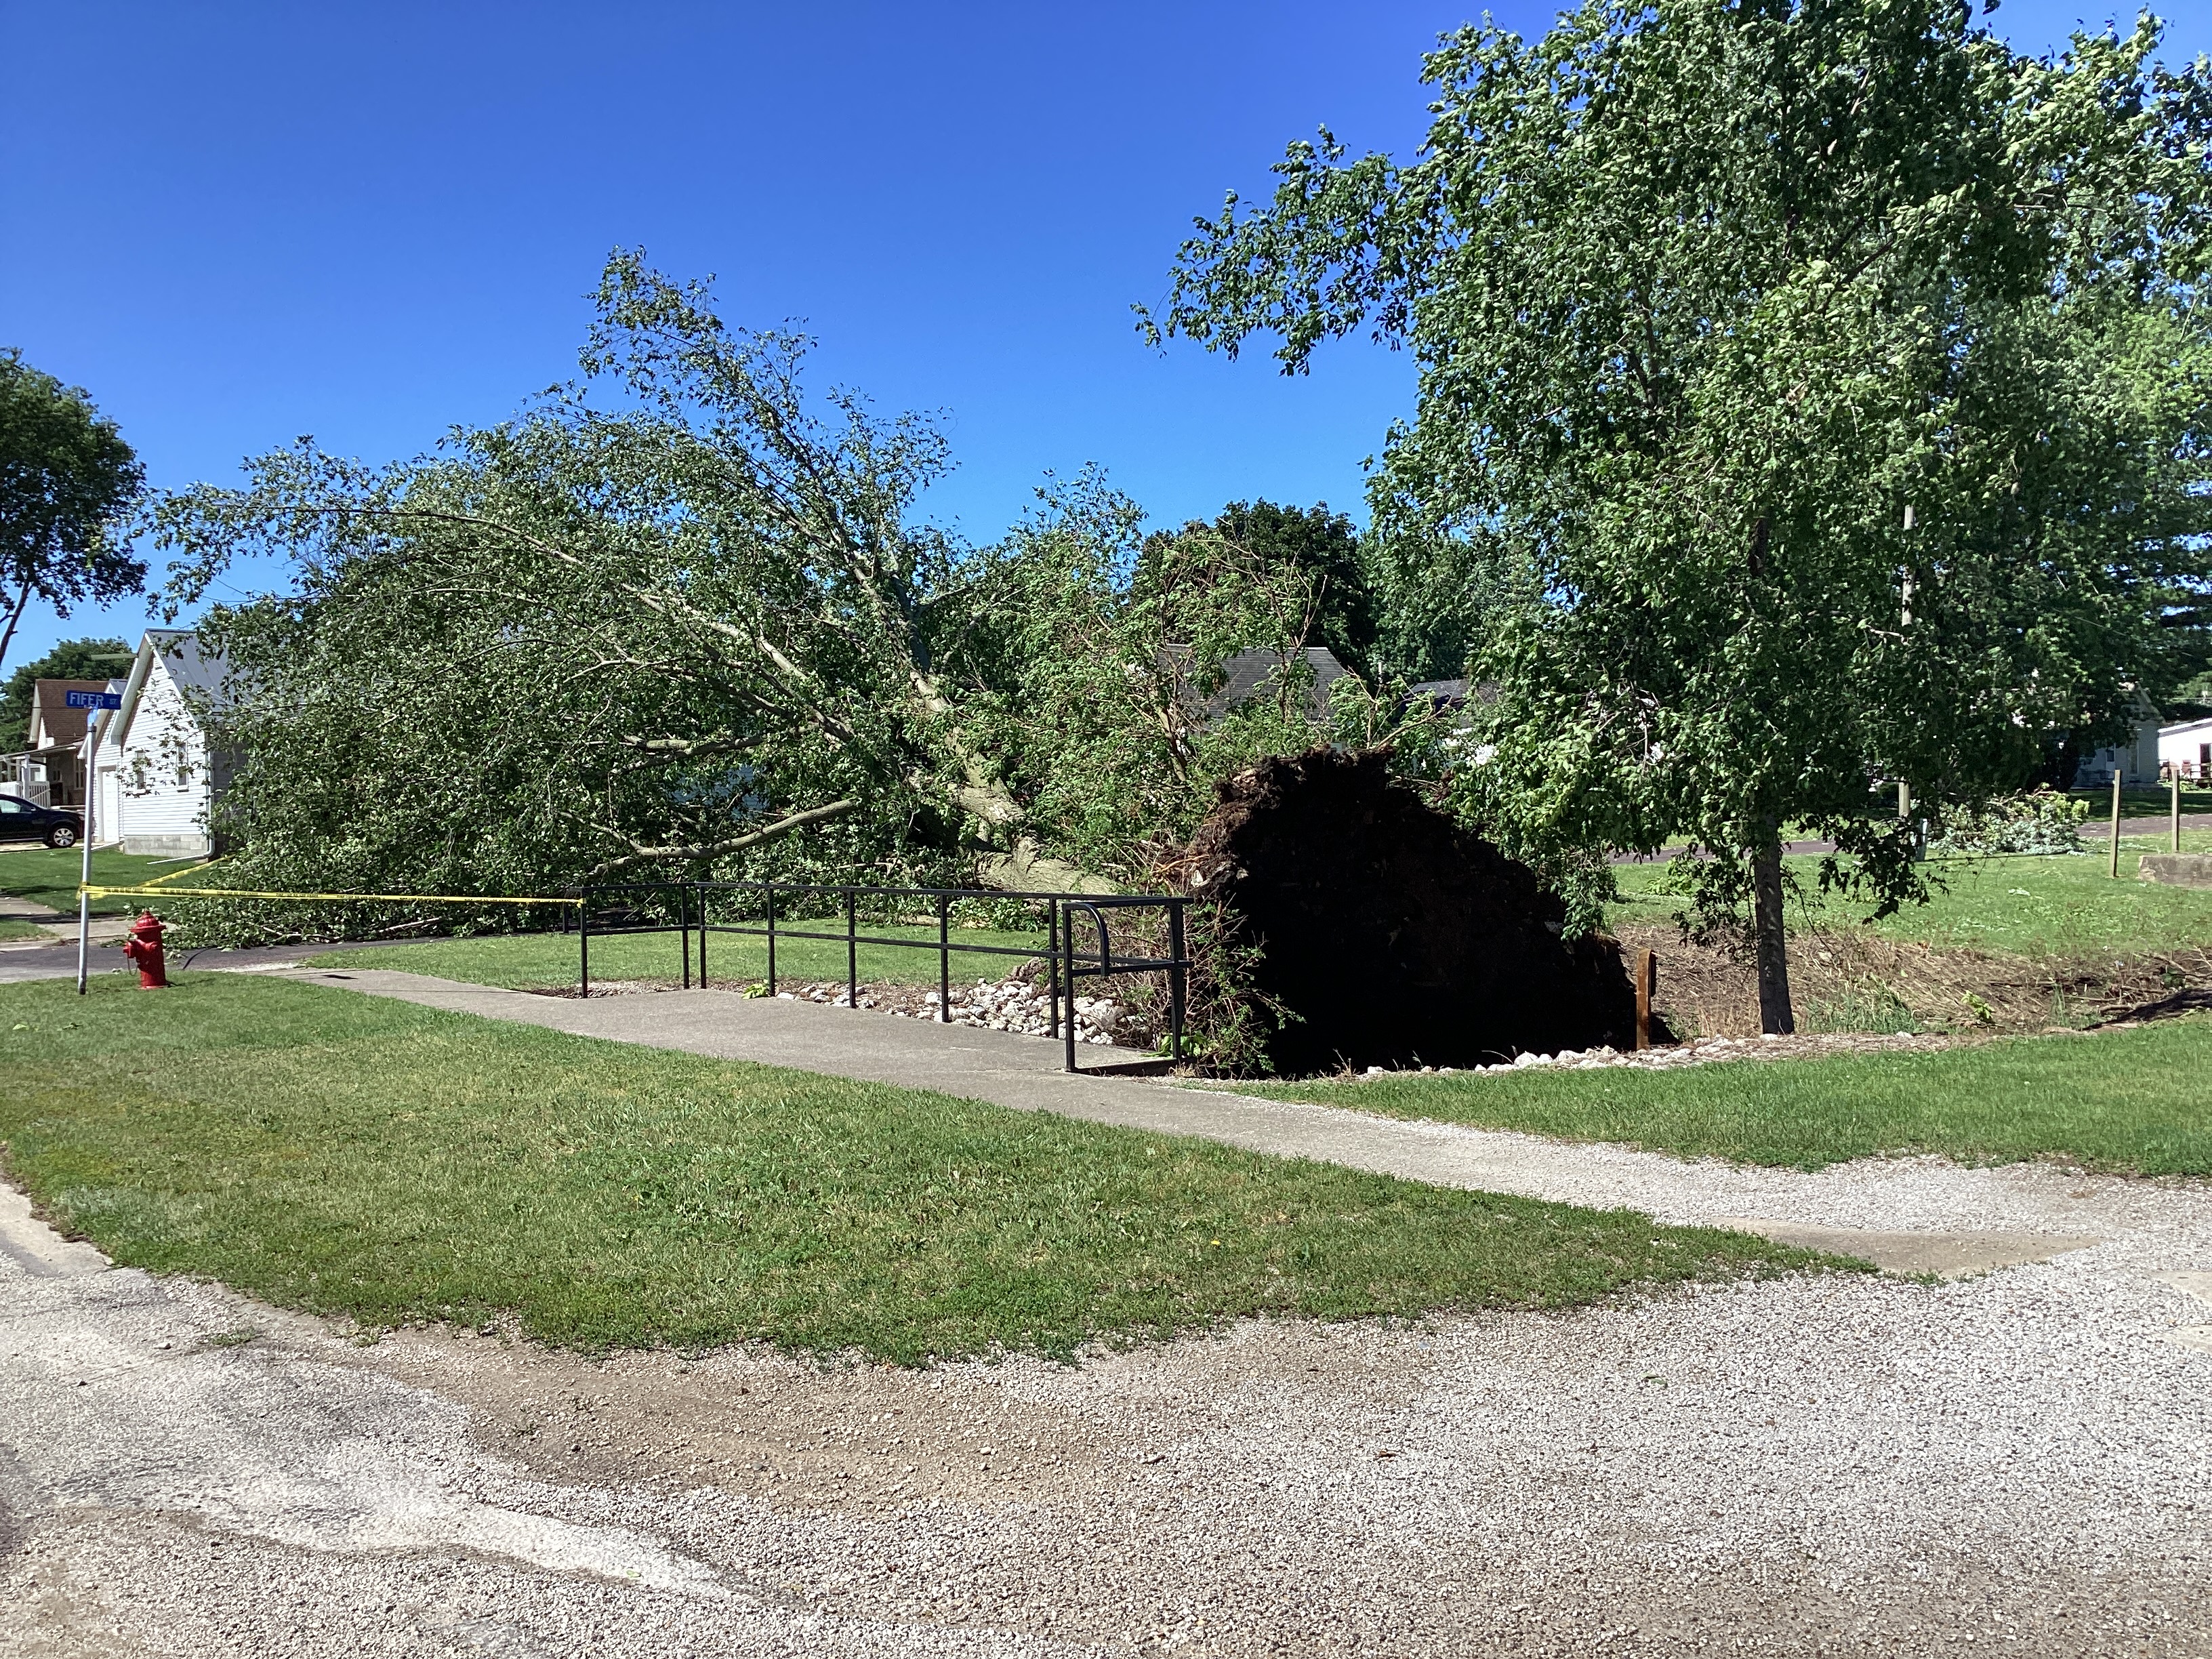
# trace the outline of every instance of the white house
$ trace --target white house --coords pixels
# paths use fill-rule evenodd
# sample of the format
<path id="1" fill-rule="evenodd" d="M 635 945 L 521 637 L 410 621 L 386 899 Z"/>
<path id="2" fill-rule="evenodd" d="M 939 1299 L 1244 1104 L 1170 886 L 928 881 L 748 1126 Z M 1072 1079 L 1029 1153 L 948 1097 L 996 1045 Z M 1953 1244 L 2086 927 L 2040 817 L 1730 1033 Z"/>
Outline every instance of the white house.
<path id="1" fill-rule="evenodd" d="M 225 673 L 221 659 L 203 653 L 192 632 L 150 629 L 145 633 L 127 678 L 109 683 L 109 690 L 122 693 L 121 707 L 107 717 L 95 762 L 98 783 L 92 834 L 96 844 L 119 845 L 126 853 L 159 856 L 205 856 L 214 850 L 210 811 L 229 778 L 230 757 L 209 746 L 199 710 L 222 706 Z"/>
<path id="2" fill-rule="evenodd" d="M 2080 759 L 2073 782 L 2075 789 L 2108 786 L 2118 769 L 2125 784 L 2151 784 L 2157 780 L 2163 751 L 2158 710 L 2140 690 L 2130 688 L 2132 730 L 2125 744 L 2102 747 Z"/>
<path id="3" fill-rule="evenodd" d="M 2170 768 L 2184 779 L 2204 780 L 2212 777 L 2212 719 L 2202 719 L 2160 727 L 2158 733 L 2158 758 L 2161 770 Z"/>

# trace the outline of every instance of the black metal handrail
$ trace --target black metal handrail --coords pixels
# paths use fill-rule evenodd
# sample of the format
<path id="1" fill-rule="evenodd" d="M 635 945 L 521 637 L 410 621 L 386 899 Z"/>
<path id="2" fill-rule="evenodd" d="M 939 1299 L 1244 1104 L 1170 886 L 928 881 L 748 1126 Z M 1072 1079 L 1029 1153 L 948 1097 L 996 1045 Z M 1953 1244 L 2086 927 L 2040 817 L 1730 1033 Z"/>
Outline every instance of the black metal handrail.
<path id="1" fill-rule="evenodd" d="M 1066 1041 L 1066 1070 L 1078 1073 L 1073 989 L 1078 977 L 1165 971 L 1170 985 L 1171 1062 L 1182 1060 L 1188 968 L 1182 922 L 1186 898 L 1177 895 L 1080 896 L 1063 892 L 761 882 L 604 883 L 568 890 L 579 902 L 574 913 L 579 941 L 579 995 L 590 995 L 590 944 L 593 936 L 679 933 L 682 985 L 692 986 L 692 933 L 698 934 L 698 983 L 708 988 L 708 935 L 719 933 L 763 938 L 766 942 L 766 993 L 776 994 L 778 940 L 808 939 L 847 944 L 847 1006 L 858 1006 L 860 945 L 936 951 L 939 957 L 938 1021 L 950 1024 L 950 960 L 953 952 L 1034 957 L 1035 950 L 1002 945 L 954 944 L 950 929 L 950 908 L 960 900 L 1018 901 L 1043 905 L 1048 936 L 1043 957 L 1048 979 L 1048 1035 Z M 861 899 L 927 900 L 935 905 L 935 940 L 860 933 L 857 906 Z M 1165 908 L 1169 919 L 1169 956 L 1115 956 L 1105 914 L 1109 909 Z M 659 908 L 674 912 L 674 921 L 625 921 L 594 927 L 592 915 L 595 895 L 668 894 Z M 843 929 L 828 932 L 778 924 L 779 899 L 784 896 L 828 901 L 842 912 Z M 712 921 L 707 900 L 717 892 L 750 893 L 764 900 L 762 925 Z M 1075 950 L 1073 922 L 1076 909 L 1087 911 L 1097 932 L 1096 955 Z"/>

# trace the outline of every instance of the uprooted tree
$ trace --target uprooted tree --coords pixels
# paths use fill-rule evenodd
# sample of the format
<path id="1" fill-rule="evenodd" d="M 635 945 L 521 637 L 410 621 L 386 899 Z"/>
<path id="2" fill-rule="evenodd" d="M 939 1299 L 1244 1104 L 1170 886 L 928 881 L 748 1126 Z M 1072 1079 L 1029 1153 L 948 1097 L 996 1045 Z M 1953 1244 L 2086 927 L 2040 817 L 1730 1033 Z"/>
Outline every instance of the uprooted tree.
<path id="1" fill-rule="evenodd" d="M 346 891 L 543 893 L 577 881 L 834 872 L 1083 890 L 1145 878 L 1152 856 L 1205 811 L 1212 780 L 1264 753 L 1311 743 L 1316 725 L 1293 682 L 1320 583 L 1311 571 L 1219 535 L 1188 534 L 1140 549 L 1136 508 L 1089 475 L 1057 488 L 998 546 L 974 550 L 918 519 L 917 498 L 950 464 L 943 436 L 926 418 L 878 419 L 856 395 L 834 394 L 822 414 L 801 392 L 799 338 L 726 328 L 702 286 L 674 283 L 626 253 L 607 265 L 581 377 L 501 426 L 456 431 L 434 455 L 372 469 L 301 446 L 252 461 L 246 489 L 194 488 L 157 502 L 152 528 L 173 554 L 169 597 L 187 604 L 242 554 L 277 554 L 295 577 L 287 592 L 210 611 L 201 632 L 228 659 L 234 696 L 212 714 L 218 741 L 240 757 L 219 826 L 240 847 L 232 884 Z M 1290 666 L 1271 695 L 1231 711 L 1208 708 L 1225 656 L 1253 647 L 1279 649 Z"/>
<path id="2" fill-rule="evenodd" d="M 1239 1007 L 1215 1014 L 1214 1047 L 1232 1033 L 1243 1040 L 1234 1060 L 1292 1074 L 1344 1066 L 1482 1064 L 1523 1053 L 1632 1044 L 1634 996 L 1616 944 L 1596 933 L 1567 936 L 1565 903 L 1535 875 L 1394 778 L 1382 752 L 1317 749 L 1299 757 L 1272 757 L 1218 784 L 1216 806 L 1175 860 L 1175 873 L 1200 905 L 1221 907 L 1214 951 L 1237 954 Z"/>
<path id="3" fill-rule="evenodd" d="M 1712 921 L 1750 901 L 1765 1028 L 1792 1029 L 1783 927 L 1784 826 L 1834 839 L 1821 875 L 1892 907 L 1926 896 L 1910 828 L 1870 784 L 1902 781 L 1937 815 L 2015 786 L 2043 733 L 2120 718 L 2130 680 L 2159 658 L 2158 621 L 2202 597 L 2212 514 L 2212 361 L 2203 289 L 2212 216 L 2212 80 L 2157 68 L 2149 19 L 2129 38 L 2081 38 L 2051 62 L 2016 57 L 1954 0 L 1669 0 L 1626 6 L 1593 0 L 1534 44 L 1490 27 L 1462 29 L 1425 62 L 1436 119 L 1415 162 L 1293 145 L 1272 204 L 1248 215 L 1231 201 L 1183 250 L 1163 328 L 1224 349 L 1272 329 L 1291 372 L 1324 340 L 1364 325 L 1413 346 L 1421 367 L 1418 418 L 1392 434 L 1371 489 L 1386 597 L 1428 585 L 1497 696 L 1474 710 L 1488 762 L 1458 773 L 1464 809 L 1522 850 L 1691 848 L 1680 871 Z"/>

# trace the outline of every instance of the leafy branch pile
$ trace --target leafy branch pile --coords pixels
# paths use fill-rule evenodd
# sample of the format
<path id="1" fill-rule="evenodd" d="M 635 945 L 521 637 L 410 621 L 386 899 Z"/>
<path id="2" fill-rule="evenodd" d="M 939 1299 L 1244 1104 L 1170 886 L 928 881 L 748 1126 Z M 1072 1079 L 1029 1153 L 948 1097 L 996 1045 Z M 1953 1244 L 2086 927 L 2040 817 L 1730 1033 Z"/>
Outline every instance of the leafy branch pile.
<path id="1" fill-rule="evenodd" d="M 2050 854 L 2078 853 L 2084 850 L 2081 830 L 2088 811 L 2088 802 L 2045 789 L 1991 801 L 1980 811 L 1954 816 L 1941 836 L 1930 841 L 1929 851 L 1941 854 Z"/>
<path id="2" fill-rule="evenodd" d="M 173 554 L 171 601 L 189 604 L 241 555 L 280 554 L 298 574 L 293 591 L 209 611 L 200 633 L 229 663 L 229 698 L 208 715 L 239 766 L 219 807 L 233 887 L 289 890 L 553 894 L 578 883 L 703 878 L 860 880 L 1091 891 L 1139 882 L 1203 808 L 1212 779 L 1262 754 L 1306 748 L 1323 735 L 1303 647 L 1322 617 L 1356 611 L 1359 590 L 1297 549 L 1347 538 L 1343 520 L 1250 522 L 1142 537 L 1139 509 L 1090 473 L 1050 489 L 1001 544 L 974 549 L 919 518 L 918 498 L 950 465 L 942 433 L 921 416 L 880 419 L 854 394 L 833 392 L 821 413 L 801 394 L 799 338 L 726 328 L 701 286 L 675 283 L 622 253 L 606 267 L 581 377 L 502 426 L 456 431 L 437 454 L 372 469 L 301 446 L 255 460 L 246 489 L 192 489 L 156 505 L 155 533 Z M 198 937 L 245 938 L 331 925 L 424 926 L 420 912 L 313 914 L 212 902 L 188 918 Z M 1224 661 L 1257 648 L 1279 663 L 1253 695 L 1224 704 Z M 1395 726 L 1398 708 L 1356 687 L 1336 702 L 1366 736 Z"/>

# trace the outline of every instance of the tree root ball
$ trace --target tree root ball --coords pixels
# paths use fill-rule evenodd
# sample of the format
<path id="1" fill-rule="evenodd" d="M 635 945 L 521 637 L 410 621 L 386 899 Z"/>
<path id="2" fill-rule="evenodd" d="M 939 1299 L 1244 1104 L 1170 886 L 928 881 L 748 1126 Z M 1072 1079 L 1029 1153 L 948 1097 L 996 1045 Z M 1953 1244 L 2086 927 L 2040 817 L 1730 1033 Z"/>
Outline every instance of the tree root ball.
<path id="1" fill-rule="evenodd" d="M 1231 920 L 1234 944 L 1253 950 L 1243 993 L 1255 1003 L 1275 1071 L 1297 1076 L 1346 1066 L 1482 1064 L 1521 1054 L 1633 1044 L 1635 995 L 1617 943 L 1599 936 L 1563 940 L 1564 903 L 1529 871 L 1390 777 L 1382 755 L 1322 750 L 1267 761 L 1218 785 L 1219 801 L 1171 867 L 1193 896 L 1220 902 Z"/>

